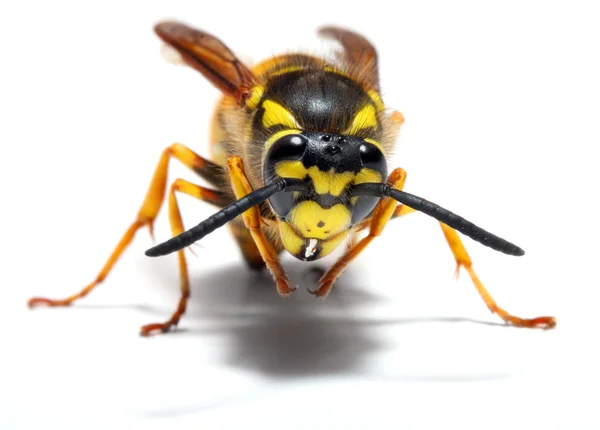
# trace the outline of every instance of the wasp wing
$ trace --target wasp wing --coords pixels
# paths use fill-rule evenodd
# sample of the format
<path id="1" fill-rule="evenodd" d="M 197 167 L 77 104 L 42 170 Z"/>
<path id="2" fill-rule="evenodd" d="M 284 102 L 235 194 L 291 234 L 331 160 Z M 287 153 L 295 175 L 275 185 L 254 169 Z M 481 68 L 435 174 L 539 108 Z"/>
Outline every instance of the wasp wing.
<path id="1" fill-rule="evenodd" d="M 363 36 L 352 31 L 337 27 L 330 26 L 319 29 L 318 34 L 323 37 L 335 40 L 341 44 L 344 50 L 342 59 L 350 70 L 351 73 L 364 82 L 373 89 L 379 90 L 379 83 L 377 57 L 377 52 L 373 45 Z"/>
<path id="2" fill-rule="evenodd" d="M 239 102 L 243 101 L 257 81 L 254 75 L 232 52 L 229 48 L 218 39 L 211 35 L 178 22 L 166 21 L 157 24 L 154 28 L 157 35 L 167 44 L 173 48 L 179 53 L 186 64 L 200 72 L 214 85 L 224 93 L 235 96 Z"/>

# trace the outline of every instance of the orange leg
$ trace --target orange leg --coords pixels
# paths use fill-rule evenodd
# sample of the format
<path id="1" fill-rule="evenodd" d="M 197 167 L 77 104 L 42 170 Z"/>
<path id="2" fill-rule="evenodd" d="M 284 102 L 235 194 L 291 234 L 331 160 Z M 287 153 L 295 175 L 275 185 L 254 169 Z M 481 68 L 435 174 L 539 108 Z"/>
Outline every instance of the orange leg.
<path id="1" fill-rule="evenodd" d="M 530 319 L 523 319 L 512 315 L 498 306 L 481 282 L 472 267 L 472 262 L 457 232 L 445 224 L 440 223 L 442 230 L 450 248 L 455 258 L 457 265 L 456 273 L 458 274 L 460 267 L 464 267 L 469 274 L 473 283 L 490 311 L 497 314 L 506 322 L 518 327 L 537 328 L 551 329 L 556 326 L 556 318 L 547 316 Z"/>
<path id="2" fill-rule="evenodd" d="M 465 268 L 469 274 L 473 283 L 490 311 L 497 314 L 506 322 L 519 327 L 551 329 L 556 326 L 556 318 L 547 316 L 530 319 L 523 319 L 512 315 L 503 309 L 499 307 L 483 285 L 472 267 L 472 261 L 464 246 L 457 232 L 444 223 L 440 223 L 443 233 L 456 261 L 456 275 L 458 276 L 461 267 Z M 392 218 L 396 218 L 416 211 L 415 210 L 400 203 L 396 208 Z"/>
<path id="3" fill-rule="evenodd" d="M 329 293 L 333 284 L 347 266 L 353 260 L 370 244 L 373 239 L 381 234 L 385 226 L 392 216 L 396 207 L 397 203 L 394 199 L 388 197 L 380 200 L 374 211 L 370 221 L 370 227 L 368 235 L 348 249 L 344 255 L 324 274 L 320 280 L 319 288 L 312 293 L 319 297 L 326 297 Z M 397 189 L 402 190 L 406 179 L 406 173 L 403 169 L 397 168 L 388 177 L 388 184 Z"/>
<path id="4" fill-rule="evenodd" d="M 235 220 L 230 223 L 229 226 L 237 242 L 244 259 L 249 268 L 253 270 L 260 270 L 265 267 L 265 263 L 252 235 L 242 220 L 241 222 Z"/>
<path id="5" fill-rule="evenodd" d="M 207 201 L 213 203 L 219 201 L 221 194 L 215 191 L 207 189 L 182 179 L 178 179 L 170 186 L 168 205 L 169 218 L 172 236 L 176 236 L 180 234 L 184 231 L 183 223 L 175 192 L 180 192 L 196 198 L 203 201 Z M 161 323 L 155 323 L 146 325 L 141 328 L 140 335 L 147 336 L 157 332 L 165 333 L 172 327 L 176 326 L 186 309 L 188 299 L 190 295 L 189 279 L 184 250 L 178 251 L 178 260 L 180 272 L 180 282 L 181 296 L 176 310 L 168 321 Z"/>
<path id="6" fill-rule="evenodd" d="M 243 219 L 246 226 L 249 230 L 262 258 L 271 272 L 276 283 L 278 293 L 285 297 L 292 293 L 296 289 L 290 283 L 290 281 L 279 261 L 277 253 L 261 228 L 261 219 L 259 207 L 254 207 L 243 213 Z M 244 197 L 248 193 L 252 192 L 252 188 L 245 174 L 243 162 L 240 157 L 234 156 L 229 158 L 227 162 L 229 167 L 232 186 L 237 199 Z"/>
<path id="7" fill-rule="evenodd" d="M 164 150 L 155 171 L 146 196 L 134 222 L 129 227 L 93 282 L 77 293 L 64 299 L 56 300 L 38 297 L 28 300 L 29 308 L 41 305 L 52 306 L 68 306 L 76 300 L 88 295 L 92 290 L 104 280 L 120 257 L 131 242 L 137 230 L 147 225 L 153 237 L 153 223 L 162 205 L 165 192 L 169 158 L 174 157 L 191 169 L 210 182 L 217 182 L 219 166 L 199 156 L 186 147 L 180 144 L 174 144 Z M 229 201 L 222 192 L 210 191 L 205 200 L 219 207 L 227 205 Z"/>

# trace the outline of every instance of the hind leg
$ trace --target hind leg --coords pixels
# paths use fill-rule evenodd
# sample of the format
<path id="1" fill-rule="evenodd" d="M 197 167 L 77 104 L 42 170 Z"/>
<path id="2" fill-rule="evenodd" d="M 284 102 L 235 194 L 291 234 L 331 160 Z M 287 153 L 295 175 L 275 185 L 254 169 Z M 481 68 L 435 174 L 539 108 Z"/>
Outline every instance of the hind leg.
<path id="1" fill-rule="evenodd" d="M 51 299 L 40 297 L 31 298 L 28 302 L 29 307 L 34 307 L 42 305 L 51 306 L 69 306 L 75 301 L 87 295 L 106 278 L 116 263 L 133 239 L 136 231 L 147 225 L 152 236 L 153 232 L 153 223 L 162 205 L 165 193 L 169 162 L 170 158 L 176 158 L 186 166 L 211 183 L 217 184 L 222 168 L 198 155 L 183 145 L 176 143 L 165 149 L 162 154 L 155 171 L 145 198 L 135 220 L 128 228 L 104 265 L 94 280 L 80 291 L 64 299 Z M 212 191 L 205 200 L 219 207 L 223 207 L 230 202 L 222 192 Z"/>

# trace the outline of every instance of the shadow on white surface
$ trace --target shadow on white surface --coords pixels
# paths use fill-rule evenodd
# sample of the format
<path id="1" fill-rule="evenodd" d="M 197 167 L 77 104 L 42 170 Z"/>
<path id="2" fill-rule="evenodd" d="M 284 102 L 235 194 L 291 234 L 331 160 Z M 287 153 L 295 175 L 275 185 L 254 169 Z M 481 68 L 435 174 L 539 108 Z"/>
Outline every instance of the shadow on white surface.
<path id="1" fill-rule="evenodd" d="M 351 266 L 337 281 L 330 295 L 324 300 L 315 298 L 306 290 L 314 288 L 323 272 L 321 268 L 298 262 L 286 262 L 286 270 L 298 288 L 290 298 L 284 300 L 278 295 L 269 271 L 253 272 L 240 263 L 229 265 L 212 270 L 203 267 L 202 273 L 192 277 L 192 294 L 187 312 L 180 323 L 180 327 L 166 335 L 202 337 L 219 336 L 225 339 L 225 346 L 220 359 L 223 364 L 258 373 L 265 377 L 275 379 L 356 374 L 364 374 L 363 369 L 367 359 L 389 347 L 380 335 L 380 327 L 432 323 L 469 323 L 494 326 L 506 326 L 501 323 L 458 317 L 376 318 L 374 304 L 383 300 L 362 284 Z M 98 305 L 80 303 L 78 307 L 94 309 L 133 309 L 151 315 L 153 322 L 163 321 L 171 310 L 164 306 L 156 307 L 141 304 L 117 305 Z M 158 283 L 171 295 L 177 282 L 172 271 L 157 270 Z M 406 381 L 446 381 L 457 382 L 457 377 L 431 376 L 406 377 Z M 507 375 L 485 375 L 471 376 L 464 380 L 504 379 Z"/>

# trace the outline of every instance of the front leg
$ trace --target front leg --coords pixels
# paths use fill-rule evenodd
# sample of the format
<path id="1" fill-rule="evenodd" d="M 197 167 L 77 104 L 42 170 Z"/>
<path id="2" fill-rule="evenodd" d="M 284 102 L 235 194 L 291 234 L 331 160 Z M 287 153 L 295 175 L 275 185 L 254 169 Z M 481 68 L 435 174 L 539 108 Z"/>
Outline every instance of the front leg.
<path id="1" fill-rule="evenodd" d="M 255 206 L 246 211 L 242 214 L 245 225 L 249 230 L 262 258 L 271 272 L 275 281 L 278 293 L 284 297 L 288 296 L 296 289 L 290 283 L 290 281 L 279 261 L 277 253 L 261 228 L 261 219 L 259 207 Z M 245 173 L 242 158 L 237 156 L 228 158 L 227 163 L 229 168 L 232 187 L 237 199 L 241 198 L 253 191 Z"/>
<path id="2" fill-rule="evenodd" d="M 360 241 L 349 248 L 346 252 L 323 276 L 320 280 L 319 288 L 311 293 L 319 297 L 326 297 L 329 293 L 333 284 L 350 262 L 356 258 L 368 245 L 373 239 L 381 234 L 385 226 L 392 216 L 396 207 L 396 201 L 389 197 L 381 199 L 375 208 L 370 223 L 369 234 Z M 400 168 L 396 168 L 389 176 L 387 181 L 389 185 L 397 189 L 402 190 L 406 179 L 406 172 Z"/>

